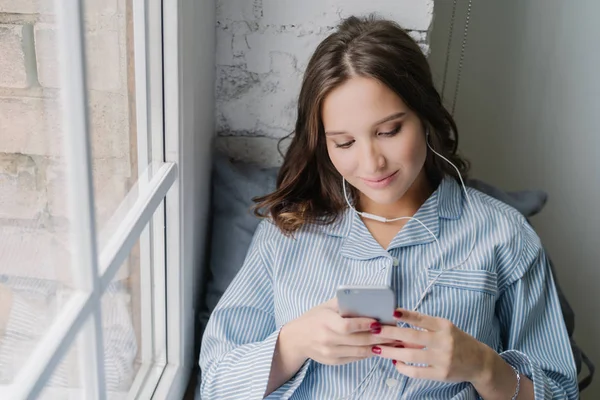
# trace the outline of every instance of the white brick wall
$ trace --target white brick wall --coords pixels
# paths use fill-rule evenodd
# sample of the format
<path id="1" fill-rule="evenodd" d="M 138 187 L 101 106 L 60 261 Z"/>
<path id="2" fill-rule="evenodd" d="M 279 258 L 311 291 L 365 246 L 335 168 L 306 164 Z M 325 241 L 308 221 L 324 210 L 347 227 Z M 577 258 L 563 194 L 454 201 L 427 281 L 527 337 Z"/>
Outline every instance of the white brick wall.
<path id="1" fill-rule="evenodd" d="M 0 13 L 10 13 L 31 14 L 39 12 L 40 8 L 40 1 L 44 2 L 44 1 L 48 2 L 48 0 L 0 0 Z"/>
<path id="2" fill-rule="evenodd" d="M 88 61 L 88 88 L 92 89 L 115 92 L 119 92 L 122 86 L 121 68 L 122 66 L 120 50 L 119 35 L 117 30 L 93 30 L 87 29 L 86 36 L 87 53 L 86 57 Z M 34 29 L 38 74 L 40 86 L 51 88 L 61 88 L 59 74 L 60 69 L 57 39 L 57 29 L 54 25 L 46 24 L 37 24 Z"/>
<path id="3" fill-rule="evenodd" d="M 2 138 L 0 145 L 0 151 L 7 153 L 42 155 L 61 155 L 63 151 L 61 124 L 61 118 L 58 101 L 51 98 L 42 98 L 14 96 L 0 96 L 0 134 Z"/>
<path id="4" fill-rule="evenodd" d="M 45 192 L 43 189 L 43 180 L 39 174 L 39 170 L 33 159 L 29 156 L 18 154 L 6 154 L 0 153 L 0 202 L 3 206 L 0 209 L 0 219 L 33 219 L 38 217 L 44 210 L 46 201 Z"/>
<path id="5" fill-rule="evenodd" d="M 105 159 L 96 159 L 93 166 L 95 198 L 97 211 L 96 215 L 98 228 L 101 230 L 123 200 L 129 189 L 128 179 L 131 174 L 129 164 L 129 159 L 109 158 Z M 69 218 L 68 199 L 65 195 L 67 191 L 66 163 L 52 159 L 44 159 L 45 176 L 42 184 L 45 188 L 46 192 L 48 212 L 55 217 Z"/>
<path id="6" fill-rule="evenodd" d="M 276 141 L 291 132 L 295 121 L 295 108 L 303 71 L 310 56 L 320 41 L 328 35 L 342 18 L 351 15 L 366 14 L 374 12 L 397 21 L 405 28 L 412 30 L 411 35 L 421 43 L 423 50 L 427 52 L 426 35 L 432 21 L 433 9 L 433 0 L 256 0 L 217 0 L 217 118 L 218 146 L 236 158 L 268 165 L 279 165 L 281 160 L 276 150 Z"/>
<path id="7" fill-rule="evenodd" d="M 0 152 L 47 156 L 54 157 L 62 157 L 64 153 L 64 132 L 62 128 L 62 114 L 60 100 L 55 98 L 15 97 L 0 97 Z M 108 158 L 112 157 L 121 158 L 129 156 L 129 120 L 126 97 L 122 95 L 96 91 L 92 91 L 89 98 L 90 102 L 90 116 L 93 156 L 97 158 Z"/>
<path id="8" fill-rule="evenodd" d="M 19 25 L 0 25 L 0 86 L 12 88 L 23 88 L 27 86 L 27 77 L 25 67 L 25 57 L 23 45 L 23 27 Z"/>

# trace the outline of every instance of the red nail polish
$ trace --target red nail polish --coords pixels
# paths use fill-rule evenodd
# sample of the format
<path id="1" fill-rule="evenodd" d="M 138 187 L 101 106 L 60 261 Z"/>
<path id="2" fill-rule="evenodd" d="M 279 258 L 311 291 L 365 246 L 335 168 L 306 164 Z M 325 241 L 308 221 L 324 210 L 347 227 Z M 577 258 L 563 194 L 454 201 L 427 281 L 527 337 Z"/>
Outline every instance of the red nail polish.
<path id="1" fill-rule="evenodd" d="M 371 329 L 371 333 L 374 334 L 380 334 L 381 332 L 381 328 L 373 328 L 375 329 Z"/>
<path id="2" fill-rule="evenodd" d="M 378 322 L 374 322 L 370 325 L 370 329 L 373 330 L 377 329 L 381 329 L 381 324 Z"/>
<path id="3" fill-rule="evenodd" d="M 401 344 L 397 344 L 393 346 L 396 348 L 405 348 L 405 346 Z"/>
<path id="4" fill-rule="evenodd" d="M 392 360 L 393 365 L 396 365 L 397 363 L 397 361 L 396 360 Z"/>
<path id="5" fill-rule="evenodd" d="M 373 346 L 375 347 L 372 347 L 372 352 L 376 354 L 381 354 L 381 348 L 377 346 Z"/>
<path id="6" fill-rule="evenodd" d="M 394 313 L 394 318 L 395 318 L 399 319 L 402 318 L 403 314 L 401 311 L 397 310 L 395 310 Z"/>

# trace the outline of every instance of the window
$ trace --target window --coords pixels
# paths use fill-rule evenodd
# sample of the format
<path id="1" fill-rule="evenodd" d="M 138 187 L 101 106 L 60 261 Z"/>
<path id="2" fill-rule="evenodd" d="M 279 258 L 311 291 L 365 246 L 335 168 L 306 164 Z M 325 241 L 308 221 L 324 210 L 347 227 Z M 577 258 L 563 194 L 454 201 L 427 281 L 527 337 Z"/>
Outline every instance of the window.
<path id="1" fill-rule="evenodd" d="M 188 0 L 164 2 L 157 0 L 0 0 L 0 237 L 0 398 L 84 398 L 88 399 L 155 398 L 181 398 L 195 358 L 193 352 L 194 302 L 203 270 L 202 263 L 208 199 L 208 183 L 214 115 L 214 5 Z"/>

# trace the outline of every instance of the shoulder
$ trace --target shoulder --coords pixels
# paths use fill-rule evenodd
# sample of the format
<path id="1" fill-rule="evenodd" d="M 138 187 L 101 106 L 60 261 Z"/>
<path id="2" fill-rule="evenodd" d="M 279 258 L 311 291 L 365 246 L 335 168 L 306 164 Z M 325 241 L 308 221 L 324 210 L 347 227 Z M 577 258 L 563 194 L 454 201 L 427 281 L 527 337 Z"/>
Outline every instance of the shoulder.
<path id="1" fill-rule="evenodd" d="M 500 281 L 506 284 L 523 276 L 528 269 L 543 250 L 540 238 L 524 215 L 511 206 L 478 190 L 471 188 L 466 188 L 473 208 L 472 218 L 474 219 L 478 240 L 486 241 L 494 246 L 494 250 Z M 469 203 L 465 204 L 468 214 Z"/>
<path id="2" fill-rule="evenodd" d="M 518 210 L 504 202 L 473 188 L 467 187 L 467 191 L 469 198 L 465 205 L 467 209 L 472 206 L 476 212 L 476 214 L 479 218 L 492 219 L 493 221 L 505 224 L 508 229 L 510 227 L 518 229 L 524 224 L 528 223 L 525 217 Z"/>

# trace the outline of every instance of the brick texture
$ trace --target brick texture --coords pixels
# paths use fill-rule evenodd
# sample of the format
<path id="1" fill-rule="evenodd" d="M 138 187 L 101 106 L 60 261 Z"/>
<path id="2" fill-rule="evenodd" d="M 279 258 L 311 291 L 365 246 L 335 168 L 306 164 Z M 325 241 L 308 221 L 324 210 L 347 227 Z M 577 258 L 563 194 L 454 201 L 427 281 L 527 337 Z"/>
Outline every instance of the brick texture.
<path id="1" fill-rule="evenodd" d="M 40 1 L 44 1 L 48 2 L 50 0 L 0 0 L 0 13 L 10 13 L 27 14 L 31 14 L 39 12 L 40 8 Z"/>
<path id="2" fill-rule="evenodd" d="M 60 113 L 57 99 L 45 99 L 30 97 L 0 97 L 0 151 L 8 153 L 16 153 L 34 155 L 63 155 Z"/>
<path id="3" fill-rule="evenodd" d="M 42 182 L 39 169 L 34 160 L 29 156 L 21 154 L 12 154 L 0 153 L 0 219 L 4 218 L 9 219 L 31 219 L 39 217 L 45 208 L 46 200 L 46 191 Z"/>
<path id="4" fill-rule="evenodd" d="M 122 87 L 120 71 L 121 65 L 119 38 L 117 31 L 107 30 L 95 30 L 86 32 L 86 42 L 88 77 L 88 88 L 96 90 L 118 92 Z M 57 27 L 47 24 L 37 24 L 34 30 L 39 83 L 44 87 L 53 88 L 60 88 L 60 58 L 57 41 Z"/>
<path id="5" fill-rule="evenodd" d="M 50 98 L 0 97 L 0 151 L 8 153 L 15 153 L 59 157 L 64 156 L 64 133 L 62 129 L 62 114 L 59 99 Z M 93 154 L 94 158 L 125 157 L 129 155 L 129 120 L 126 97 L 116 94 L 97 92 L 90 92 L 90 110 Z"/>
<path id="6" fill-rule="evenodd" d="M 27 86 L 27 78 L 25 62 L 25 57 L 23 43 L 23 27 L 20 25 L 0 25 L 0 87 L 17 88 L 23 88 Z"/>
<path id="7" fill-rule="evenodd" d="M 98 232 L 102 230 L 106 223 L 111 217 L 130 189 L 129 177 L 131 176 L 128 159 L 107 158 L 105 159 L 95 159 L 93 165 L 94 183 L 97 226 Z M 66 195 L 68 190 L 67 185 L 68 177 L 65 162 L 61 161 L 49 160 L 47 166 L 44 185 L 47 189 L 48 207 L 48 213 L 54 217 L 69 217 L 69 200 Z"/>

